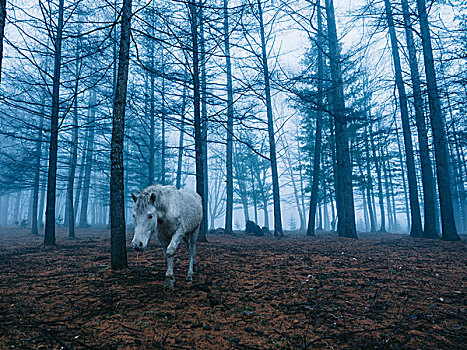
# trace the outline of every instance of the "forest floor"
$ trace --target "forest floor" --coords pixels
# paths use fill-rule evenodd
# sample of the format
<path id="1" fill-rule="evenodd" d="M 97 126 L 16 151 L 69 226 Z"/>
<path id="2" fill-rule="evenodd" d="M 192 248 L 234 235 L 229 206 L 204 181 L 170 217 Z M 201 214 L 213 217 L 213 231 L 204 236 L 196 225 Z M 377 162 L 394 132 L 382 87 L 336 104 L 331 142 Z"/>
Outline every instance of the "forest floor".
<path id="1" fill-rule="evenodd" d="M 178 250 L 175 267 L 176 285 L 173 295 L 163 293 L 164 263 L 160 249 L 155 241 L 144 254 L 129 253 L 129 269 L 121 272 L 112 272 L 109 267 L 109 233 L 105 230 L 78 230 L 76 240 L 66 240 L 64 231 L 59 231 L 56 249 L 41 248 L 42 237 L 30 237 L 24 229 L 0 228 L 0 348 L 39 349 L 138 349 L 143 348 L 170 349 L 285 349 L 329 348 L 364 349 L 461 349 L 467 345 L 466 283 L 467 279 L 467 241 L 449 242 L 426 240 L 415 240 L 405 236 L 389 234 L 361 235 L 359 240 L 337 238 L 329 234 L 311 238 L 295 235 L 279 240 L 272 237 L 208 236 L 209 243 L 198 244 L 199 269 L 192 284 L 186 284 L 187 254 L 183 246 Z"/>

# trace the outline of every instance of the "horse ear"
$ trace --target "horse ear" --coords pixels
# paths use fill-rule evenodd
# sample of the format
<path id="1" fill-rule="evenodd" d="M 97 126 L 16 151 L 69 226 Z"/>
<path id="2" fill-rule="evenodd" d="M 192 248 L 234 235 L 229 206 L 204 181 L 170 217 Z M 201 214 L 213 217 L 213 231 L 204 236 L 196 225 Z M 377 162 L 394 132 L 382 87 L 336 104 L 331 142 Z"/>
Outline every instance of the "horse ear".
<path id="1" fill-rule="evenodd" d="M 152 204 L 154 204 L 156 200 L 156 195 L 155 193 L 151 193 L 150 199 Z"/>
<path id="2" fill-rule="evenodd" d="M 131 194 L 132 198 L 134 201 L 135 203 L 137 201 L 137 197 L 132 193 Z"/>

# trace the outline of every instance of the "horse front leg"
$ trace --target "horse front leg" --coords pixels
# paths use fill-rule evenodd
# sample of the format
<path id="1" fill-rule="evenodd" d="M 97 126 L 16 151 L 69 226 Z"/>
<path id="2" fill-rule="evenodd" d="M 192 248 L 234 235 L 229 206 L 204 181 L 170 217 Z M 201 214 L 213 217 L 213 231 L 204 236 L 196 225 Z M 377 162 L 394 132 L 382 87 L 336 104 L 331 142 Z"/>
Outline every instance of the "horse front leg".
<path id="1" fill-rule="evenodd" d="M 173 270 L 174 256 L 179 244 L 182 239 L 183 235 L 183 231 L 179 229 L 174 234 L 171 239 L 170 243 L 167 247 L 165 251 L 165 255 L 167 267 L 165 278 L 164 287 L 166 290 L 173 291 L 174 289 L 175 278 L 174 277 Z"/>

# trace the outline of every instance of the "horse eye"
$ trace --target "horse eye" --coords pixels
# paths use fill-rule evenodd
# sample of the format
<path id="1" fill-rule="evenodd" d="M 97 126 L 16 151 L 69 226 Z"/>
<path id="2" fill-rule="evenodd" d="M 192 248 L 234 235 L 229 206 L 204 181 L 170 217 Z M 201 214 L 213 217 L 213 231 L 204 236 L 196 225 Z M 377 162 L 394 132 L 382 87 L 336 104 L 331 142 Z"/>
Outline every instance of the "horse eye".
<path id="1" fill-rule="evenodd" d="M 149 214 L 148 217 L 150 219 L 154 218 L 153 217 L 153 215 Z"/>

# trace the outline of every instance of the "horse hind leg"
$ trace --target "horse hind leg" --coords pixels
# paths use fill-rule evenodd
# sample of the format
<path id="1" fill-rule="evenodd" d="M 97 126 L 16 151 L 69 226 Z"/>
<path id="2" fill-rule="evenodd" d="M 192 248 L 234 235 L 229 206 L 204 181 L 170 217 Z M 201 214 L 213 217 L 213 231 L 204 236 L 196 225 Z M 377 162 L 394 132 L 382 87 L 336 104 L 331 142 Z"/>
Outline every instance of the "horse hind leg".
<path id="1" fill-rule="evenodd" d="M 196 267 L 196 244 L 198 236 L 199 230 L 199 226 L 194 232 L 190 234 L 188 239 L 189 261 L 189 266 L 187 275 L 186 279 L 189 283 L 193 281 L 193 276 L 194 270 Z"/>

